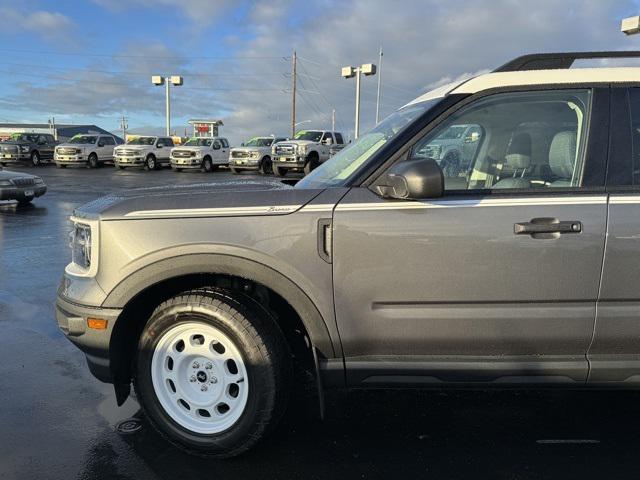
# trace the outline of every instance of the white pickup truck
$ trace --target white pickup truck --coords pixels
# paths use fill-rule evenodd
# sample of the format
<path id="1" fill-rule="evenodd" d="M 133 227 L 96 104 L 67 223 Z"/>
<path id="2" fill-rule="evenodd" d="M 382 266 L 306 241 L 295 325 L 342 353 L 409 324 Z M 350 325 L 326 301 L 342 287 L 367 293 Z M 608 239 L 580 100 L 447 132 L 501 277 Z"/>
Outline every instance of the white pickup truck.
<path id="1" fill-rule="evenodd" d="M 158 169 L 163 165 L 170 165 L 170 152 L 174 145 L 173 139 L 169 137 L 147 136 L 140 136 L 131 139 L 124 145 L 117 146 L 114 150 L 114 163 L 118 168 L 123 169 L 127 167 L 145 167 L 149 170 L 154 170 Z"/>
<path id="2" fill-rule="evenodd" d="M 287 174 L 288 171 L 304 171 L 305 175 L 309 173 L 319 165 L 331 157 L 331 150 L 344 147 L 344 142 L 342 133 L 324 130 L 300 130 L 295 136 L 293 140 L 276 143 L 272 148 L 273 171 L 275 175 L 281 177 Z"/>
<path id="3" fill-rule="evenodd" d="M 178 172 L 188 169 L 201 169 L 207 172 L 212 172 L 220 166 L 229 164 L 229 143 L 227 139 L 222 137 L 196 137 L 190 139 L 183 145 L 172 149 L 170 155 L 171 167 Z"/>
<path id="4" fill-rule="evenodd" d="M 84 166 L 91 168 L 96 168 L 105 163 L 113 160 L 113 152 L 117 143 L 114 136 L 99 134 L 78 134 L 71 138 L 68 142 L 56 146 L 54 153 L 54 161 L 59 168 L 64 168 L 69 165 Z"/>
<path id="5" fill-rule="evenodd" d="M 262 174 L 267 174 L 272 173 L 271 148 L 273 144 L 288 140 L 287 137 L 264 136 L 266 137 L 255 137 L 244 143 L 239 147 L 235 147 L 231 149 L 229 161 L 230 170 L 235 174 L 238 174 L 245 170 L 254 171 L 258 171 Z"/>

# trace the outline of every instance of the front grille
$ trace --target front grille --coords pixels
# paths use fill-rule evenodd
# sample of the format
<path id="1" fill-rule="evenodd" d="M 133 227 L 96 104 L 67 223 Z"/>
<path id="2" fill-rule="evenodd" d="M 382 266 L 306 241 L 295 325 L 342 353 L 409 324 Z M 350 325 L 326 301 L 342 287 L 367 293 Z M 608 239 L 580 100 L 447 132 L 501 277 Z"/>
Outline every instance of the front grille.
<path id="1" fill-rule="evenodd" d="M 11 179 L 11 182 L 16 186 L 21 187 L 25 187 L 35 185 L 35 179 L 33 178 L 25 177 L 21 177 L 19 178 L 15 178 Z"/>
<path id="2" fill-rule="evenodd" d="M 58 154 L 65 155 L 74 155 L 77 153 L 77 149 L 75 148 L 59 148 L 56 150 Z"/>
<path id="3" fill-rule="evenodd" d="M 172 152 L 172 156 L 175 158 L 189 158 L 193 156 L 194 156 L 194 152 L 182 150 L 176 150 Z"/>
<path id="4" fill-rule="evenodd" d="M 4 153 L 18 153 L 18 147 L 16 146 L 0 146 L 0 150 Z"/>
<path id="5" fill-rule="evenodd" d="M 279 155 L 294 155 L 296 151 L 296 149 L 295 145 L 276 145 L 275 150 L 276 154 Z"/>
<path id="6" fill-rule="evenodd" d="M 140 155 L 140 152 L 136 150 L 130 149 L 119 149 L 121 150 L 117 150 L 116 155 L 121 156 L 133 156 Z"/>
<path id="7" fill-rule="evenodd" d="M 248 158 L 251 156 L 251 152 L 245 151 L 232 151 L 232 158 Z"/>

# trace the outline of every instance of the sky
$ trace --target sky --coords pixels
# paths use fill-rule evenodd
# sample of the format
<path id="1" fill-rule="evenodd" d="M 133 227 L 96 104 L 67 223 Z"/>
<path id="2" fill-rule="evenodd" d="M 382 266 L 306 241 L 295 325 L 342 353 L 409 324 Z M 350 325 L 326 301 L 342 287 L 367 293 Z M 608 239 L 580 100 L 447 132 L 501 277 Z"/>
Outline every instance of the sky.
<path id="1" fill-rule="evenodd" d="M 492 69 L 521 54 L 554 51 L 640 49 L 640 35 L 626 38 L 619 30 L 622 17 L 640 14 L 640 0 L 352 0 L 273 0 L 269 1 L 219 0 L 0 0 L 0 73 L 3 79 L 0 95 L 0 122 L 45 122 L 53 116 L 58 123 L 91 123 L 117 133 L 124 114 L 131 132 L 152 134 L 164 132 L 164 88 L 151 85 L 150 75 L 183 75 L 185 85 L 172 89 L 172 127 L 183 136 L 189 118 L 223 119 L 220 133 L 235 145 L 255 135 L 291 134 L 291 54 L 295 50 L 298 56 L 298 128 L 330 128 L 332 111 L 336 111 L 336 128 L 349 137 L 353 132 L 355 80 L 340 78 L 341 66 L 378 62 L 379 47 L 383 47 L 381 113 L 384 117 L 422 93 L 444 83 Z M 375 124 L 377 76 L 362 80 L 361 132 Z"/>

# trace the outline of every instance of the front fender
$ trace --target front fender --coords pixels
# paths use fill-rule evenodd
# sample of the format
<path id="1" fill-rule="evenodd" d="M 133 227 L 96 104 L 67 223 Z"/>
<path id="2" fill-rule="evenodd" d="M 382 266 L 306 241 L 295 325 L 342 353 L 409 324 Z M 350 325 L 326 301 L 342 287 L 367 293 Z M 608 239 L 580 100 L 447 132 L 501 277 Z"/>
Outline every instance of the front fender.
<path id="1" fill-rule="evenodd" d="M 326 323 L 319 310 L 303 289 L 285 275 L 265 264 L 235 255 L 208 253 L 187 253 L 161 259 L 140 268 L 126 277 L 112 289 L 101 305 L 106 308 L 124 308 L 129 301 L 148 288 L 165 280 L 191 274 L 216 274 L 236 276 L 259 283 L 272 290 L 285 299 L 299 315 L 308 332 L 311 341 L 318 351 L 326 358 L 336 358 L 334 345 Z M 335 344 L 339 345 L 337 337 Z"/>

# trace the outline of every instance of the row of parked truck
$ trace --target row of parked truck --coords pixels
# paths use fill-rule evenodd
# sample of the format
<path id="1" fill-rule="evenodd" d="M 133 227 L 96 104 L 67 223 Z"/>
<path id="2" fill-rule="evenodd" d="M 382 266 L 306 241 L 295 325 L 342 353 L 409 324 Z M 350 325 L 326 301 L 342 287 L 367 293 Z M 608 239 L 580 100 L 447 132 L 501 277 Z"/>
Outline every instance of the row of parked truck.
<path id="1" fill-rule="evenodd" d="M 8 141 L 0 143 L 0 165 L 27 161 L 37 166 L 45 162 L 55 162 L 58 167 L 77 166 L 97 167 L 105 163 L 113 163 L 117 168 L 140 167 L 153 171 L 167 165 L 176 171 L 193 170 L 215 171 L 219 166 L 227 166 L 234 173 L 245 171 L 257 171 L 263 174 L 273 173 L 277 176 L 284 176 L 290 171 L 310 172 L 344 146 L 342 133 L 325 130 L 301 130 L 292 139 L 272 135 L 255 137 L 233 149 L 225 137 L 194 137 L 179 145 L 174 144 L 173 138 L 160 136 L 137 136 L 119 145 L 115 136 L 100 134 L 78 134 L 65 143 L 57 144 L 52 135 L 29 133 L 16 134 Z"/>

